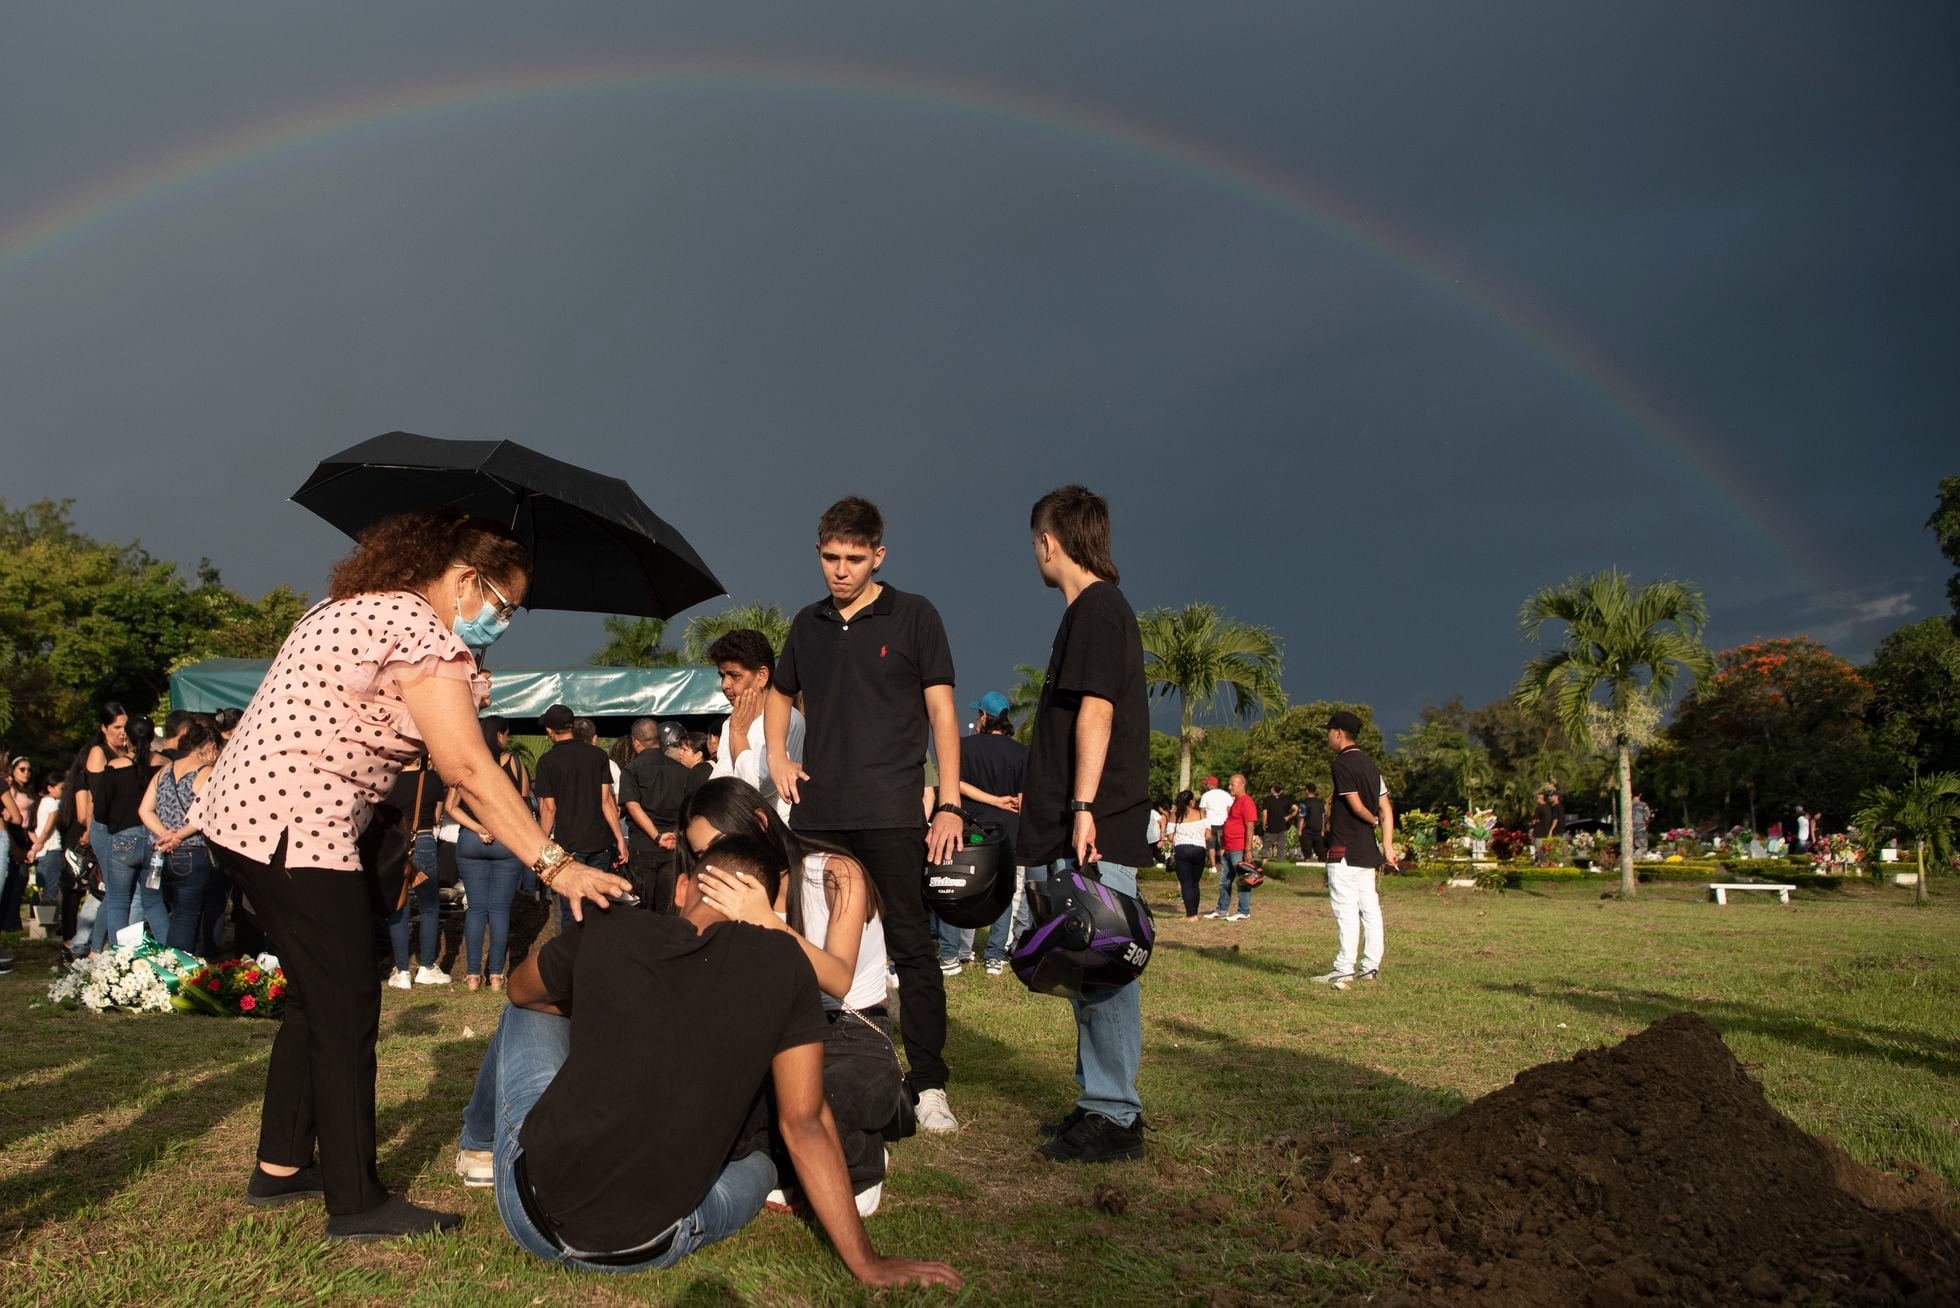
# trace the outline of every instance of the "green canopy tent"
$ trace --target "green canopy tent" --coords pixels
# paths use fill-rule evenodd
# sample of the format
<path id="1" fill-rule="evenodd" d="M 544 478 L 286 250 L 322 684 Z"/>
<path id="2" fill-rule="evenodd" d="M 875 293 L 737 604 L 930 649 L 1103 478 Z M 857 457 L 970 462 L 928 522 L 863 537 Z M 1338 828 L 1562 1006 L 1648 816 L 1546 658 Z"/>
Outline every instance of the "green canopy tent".
<path id="1" fill-rule="evenodd" d="M 492 697 L 489 711 L 516 721 L 533 720 L 554 703 L 564 703 L 578 714 L 598 720 L 644 717 L 718 719 L 730 713 L 730 705 L 720 691 L 717 671 L 708 667 L 653 669 L 582 666 L 556 669 L 492 668 Z M 212 659 L 188 666 L 171 675 L 171 707 L 199 713 L 247 705 L 270 665 L 268 660 Z"/>

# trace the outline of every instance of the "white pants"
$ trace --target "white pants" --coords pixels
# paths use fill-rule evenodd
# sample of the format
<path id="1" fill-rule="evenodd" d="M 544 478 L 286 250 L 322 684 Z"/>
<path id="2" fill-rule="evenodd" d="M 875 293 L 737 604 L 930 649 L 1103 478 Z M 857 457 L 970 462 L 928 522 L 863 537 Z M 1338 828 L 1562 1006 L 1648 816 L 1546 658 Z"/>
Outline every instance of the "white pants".
<path id="1" fill-rule="evenodd" d="M 1343 861 L 1328 863 L 1326 872 L 1331 904 L 1338 928 L 1339 951 L 1332 968 L 1335 973 L 1353 973 L 1358 947 L 1361 951 L 1360 972 L 1379 970 L 1383 949 L 1383 924 L 1375 869 L 1350 866 Z"/>

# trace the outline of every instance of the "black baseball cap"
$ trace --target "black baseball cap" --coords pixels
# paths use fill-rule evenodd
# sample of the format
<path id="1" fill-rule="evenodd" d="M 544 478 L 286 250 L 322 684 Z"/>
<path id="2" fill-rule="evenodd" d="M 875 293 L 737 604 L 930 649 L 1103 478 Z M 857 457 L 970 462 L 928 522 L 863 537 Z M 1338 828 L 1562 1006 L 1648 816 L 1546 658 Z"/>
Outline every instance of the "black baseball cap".
<path id="1" fill-rule="evenodd" d="M 1326 730 L 1338 729 L 1346 732 L 1351 736 L 1357 736 L 1364 725 L 1359 716 L 1349 711 L 1340 710 L 1331 714 L 1326 723 Z"/>
<path id="2" fill-rule="evenodd" d="M 548 707 L 539 717 L 540 726 L 548 731 L 565 732 L 571 729 L 575 715 L 569 707 L 561 703 Z"/>

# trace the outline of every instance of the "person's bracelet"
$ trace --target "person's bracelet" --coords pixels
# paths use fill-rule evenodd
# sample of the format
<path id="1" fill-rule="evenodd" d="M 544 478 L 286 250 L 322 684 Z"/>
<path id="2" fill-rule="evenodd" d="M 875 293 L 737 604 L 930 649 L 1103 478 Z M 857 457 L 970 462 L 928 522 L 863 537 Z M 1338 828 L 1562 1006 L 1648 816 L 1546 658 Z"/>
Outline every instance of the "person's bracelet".
<path id="1" fill-rule="evenodd" d="M 547 839 L 542 846 L 538 856 L 531 865 L 531 869 L 545 887 L 550 888 L 558 875 L 571 860 L 570 855 L 554 841 Z"/>

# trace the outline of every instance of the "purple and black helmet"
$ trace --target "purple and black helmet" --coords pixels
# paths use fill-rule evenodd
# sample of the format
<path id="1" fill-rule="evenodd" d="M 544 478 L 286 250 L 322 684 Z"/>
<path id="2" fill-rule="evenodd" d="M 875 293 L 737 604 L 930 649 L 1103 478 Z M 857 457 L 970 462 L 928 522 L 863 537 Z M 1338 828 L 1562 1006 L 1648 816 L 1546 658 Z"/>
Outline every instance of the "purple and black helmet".
<path id="1" fill-rule="evenodd" d="M 1154 922 L 1143 899 L 1106 887 L 1093 866 L 1050 874 L 1046 882 L 1028 882 L 1030 904 L 1036 925 L 1014 951 L 1011 962 L 1017 976 L 1032 991 L 1082 1000 L 1132 983 L 1146 967 L 1154 947 Z"/>

